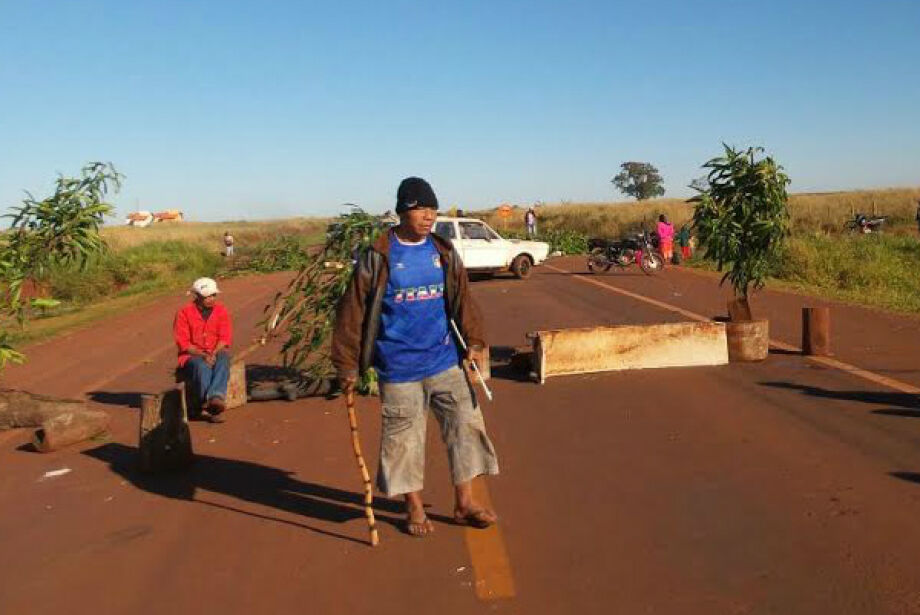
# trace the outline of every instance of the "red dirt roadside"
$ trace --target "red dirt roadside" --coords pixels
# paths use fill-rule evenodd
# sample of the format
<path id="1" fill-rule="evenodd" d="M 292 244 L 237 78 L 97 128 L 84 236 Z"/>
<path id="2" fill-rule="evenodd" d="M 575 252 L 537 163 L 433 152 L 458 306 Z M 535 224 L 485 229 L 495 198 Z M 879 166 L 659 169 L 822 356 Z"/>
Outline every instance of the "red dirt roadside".
<path id="1" fill-rule="evenodd" d="M 495 402 L 483 404 L 487 423 L 499 454 L 502 475 L 489 482 L 514 576 L 516 597 L 489 603 L 475 599 L 473 566 L 489 565 L 470 556 L 462 529 L 445 522 L 451 508 L 446 462 L 435 429 L 430 429 L 426 497 L 437 533 L 417 541 L 398 533 L 399 503 L 379 497 L 374 504 L 381 523 L 381 547 L 367 548 L 358 479 L 341 401 L 315 400 L 253 404 L 232 412 L 226 425 L 192 424 L 198 462 L 189 473 L 147 478 L 134 471 L 138 394 L 170 386 L 174 354 L 168 334 L 173 311 L 187 298 L 179 296 L 28 350 L 30 363 L 7 372 L 4 384 L 59 395 L 84 395 L 113 415 L 113 439 L 46 455 L 20 450 L 25 432 L 0 441 L 0 612 L 153 613 L 163 612 L 284 613 L 403 613 L 408 609 L 442 613 L 784 613 L 920 613 L 920 531 L 920 410 L 913 399 L 790 354 L 774 354 L 762 364 L 613 373 L 556 378 L 540 386 L 495 369 Z M 541 268 L 530 280 L 496 279 L 472 285 L 484 309 L 492 345 L 520 345 L 529 330 L 576 326 L 675 321 L 678 315 Z M 834 309 L 837 352 L 860 367 L 909 366 L 902 339 L 913 320 Z M 613 274 L 596 278 L 693 311 L 723 312 L 715 284 L 700 276 L 669 270 L 656 277 Z M 264 303 L 285 279 L 282 275 L 223 282 L 241 348 Z M 367 461 L 375 467 L 379 432 L 377 400 L 359 401 L 359 420 Z M 801 306 L 802 298 L 764 296 L 763 308 L 777 314 L 777 335 L 795 335 L 781 320 Z M 852 330 L 873 336 L 872 354 L 863 351 Z M 70 474 L 44 479 L 45 471 L 71 469 Z M 250 363 L 270 361 L 267 348 Z M 914 378 L 910 372 L 890 372 L 894 378 Z"/>

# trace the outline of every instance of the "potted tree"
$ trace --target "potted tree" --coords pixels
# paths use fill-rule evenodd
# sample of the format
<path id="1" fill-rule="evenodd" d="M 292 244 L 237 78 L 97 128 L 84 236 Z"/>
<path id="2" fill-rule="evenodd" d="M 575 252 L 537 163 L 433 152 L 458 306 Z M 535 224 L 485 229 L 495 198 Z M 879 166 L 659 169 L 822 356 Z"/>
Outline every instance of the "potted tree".
<path id="1" fill-rule="evenodd" d="M 752 319 L 749 300 L 751 291 L 758 290 L 764 286 L 770 268 L 789 234 L 789 217 L 786 186 L 791 182 L 779 165 L 759 147 L 750 147 L 742 152 L 724 144 L 724 154 L 710 160 L 702 166 L 709 171 L 704 184 L 693 187 L 700 193 L 691 200 L 695 205 L 693 223 L 706 256 L 716 262 L 719 271 L 725 271 L 720 284 L 729 281 L 734 289 L 735 299 L 729 303 L 729 322 L 727 326 L 730 360 L 753 361 L 766 359 L 769 343 L 769 321 Z"/>

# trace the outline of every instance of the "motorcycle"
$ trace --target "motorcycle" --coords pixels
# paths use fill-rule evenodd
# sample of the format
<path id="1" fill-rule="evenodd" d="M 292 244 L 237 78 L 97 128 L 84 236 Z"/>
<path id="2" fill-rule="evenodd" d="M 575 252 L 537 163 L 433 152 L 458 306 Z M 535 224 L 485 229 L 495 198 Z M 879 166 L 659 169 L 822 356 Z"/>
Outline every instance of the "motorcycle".
<path id="1" fill-rule="evenodd" d="M 851 232 L 857 232 L 863 234 L 868 234 L 881 231 L 884 224 L 888 218 L 884 216 L 874 216 L 870 217 L 860 213 L 856 213 L 852 219 L 847 221 L 844 225 L 844 229 Z"/>
<path id="2" fill-rule="evenodd" d="M 601 270 L 608 271 L 614 266 L 624 269 L 636 263 L 647 275 L 651 275 L 661 270 L 664 265 L 663 259 L 654 246 L 648 233 L 642 232 L 631 238 L 613 241 L 601 238 L 596 238 L 589 240 L 589 253 L 587 259 L 587 266 L 589 271 L 596 273 Z"/>

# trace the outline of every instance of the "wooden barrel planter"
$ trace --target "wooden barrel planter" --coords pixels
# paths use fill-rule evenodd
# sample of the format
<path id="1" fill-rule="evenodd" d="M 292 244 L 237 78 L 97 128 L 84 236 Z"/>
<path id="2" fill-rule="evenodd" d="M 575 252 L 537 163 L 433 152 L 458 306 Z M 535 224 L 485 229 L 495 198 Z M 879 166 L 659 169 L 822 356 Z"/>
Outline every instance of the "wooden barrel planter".
<path id="1" fill-rule="evenodd" d="M 734 322 L 730 321 L 726 323 L 726 329 L 729 359 L 732 362 L 745 362 L 762 361 L 766 359 L 769 351 L 769 320 L 762 320 L 740 321 Z"/>

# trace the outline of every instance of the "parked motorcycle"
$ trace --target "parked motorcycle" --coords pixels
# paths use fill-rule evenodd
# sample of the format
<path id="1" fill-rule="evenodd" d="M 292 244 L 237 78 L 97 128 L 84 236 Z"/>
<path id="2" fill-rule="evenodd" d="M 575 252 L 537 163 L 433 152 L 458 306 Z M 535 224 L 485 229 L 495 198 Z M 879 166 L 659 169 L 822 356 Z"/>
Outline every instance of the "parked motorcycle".
<path id="1" fill-rule="evenodd" d="M 661 256 L 654 247 L 648 232 L 638 233 L 635 237 L 622 240 L 609 240 L 602 238 L 594 238 L 589 241 L 589 253 L 587 259 L 587 268 L 593 273 L 600 271 L 608 271 L 614 266 L 624 269 L 633 264 L 638 264 L 645 274 L 651 275 L 661 270 L 664 264 Z"/>
<path id="2" fill-rule="evenodd" d="M 888 218 L 885 216 L 867 216 L 861 213 L 856 213 L 852 219 L 847 221 L 844 225 L 844 229 L 847 231 L 867 234 L 881 231 L 884 224 Z"/>

